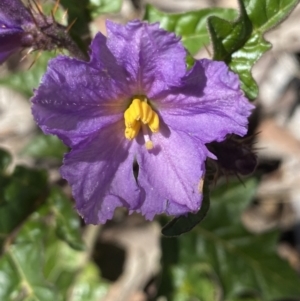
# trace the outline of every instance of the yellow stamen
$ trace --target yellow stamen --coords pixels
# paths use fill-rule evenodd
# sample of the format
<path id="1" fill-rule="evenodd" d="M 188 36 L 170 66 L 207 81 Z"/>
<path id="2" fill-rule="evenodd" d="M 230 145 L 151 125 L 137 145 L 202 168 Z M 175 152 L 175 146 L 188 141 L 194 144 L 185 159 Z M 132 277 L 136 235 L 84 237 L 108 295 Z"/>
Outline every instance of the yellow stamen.
<path id="1" fill-rule="evenodd" d="M 124 114 L 125 126 L 129 128 L 133 127 L 136 123 L 137 120 L 136 119 L 132 114 L 133 113 L 131 109 L 130 111 L 129 109 L 125 111 Z"/>
<path id="2" fill-rule="evenodd" d="M 146 117 L 144 118 L 143 122 L 146 124 L 148 124 L 153 117 L 155 113 L 156 116 L 157 114 L 152 110 L 149 112 L 148 112 Z"/>
<path id="3" fill-rule="evenodd" d="M 143 97 L 134 98 L 131 104 L 128 109 L 124 112 L 125 130 L 125 137 L 130 140 L 134 139 L 138 134 L 142 125 L 143 130 L 143 134 L 146 148 L 149 150 L 153 148 L 153 143 L 150 139 L 148 131 L 146 125 L 148 125 L 151 131 L 155 133 L 159 131 L 159 119 L 158 115 L 151 107 L 147 102 L 147 98 Z"/>
<path id="4" fill-rule="evenodd" d="M 129 108 L 130 108 L 130 111 L 132 111 L 133 115 L 137 121 L 138 120 L 141 119 L 141 103 L 140 99 L 134 99 L 132 102 L 132 103 Z"/>
<path id="5" fill-rule="evenodd" d="M 135 138 L 139 132 L 141 126 L 141 122 L 136 122 L 134 126 L 130 127 L 126 127 L 125 130 L 125 137 L 129 140 L 131 140 Z"/>
<path id="6" fill-rule="evenodd" d="M 149 112 L 152 112 L 152 110 L 150 106 L 145 102 L 142 102 L 141 105 L 141 119 L 144 124 L 146 124 L 146 119 L 149 114 Z"/>
<path id="7" fill-rule="evenodd" d="M 148 125 L 152 132 L 154 132 L 154 133 L 159 131 L 159 118 L 157 114 L 155 113 L 152 117 L 150 121 L 149 120 Z"/>

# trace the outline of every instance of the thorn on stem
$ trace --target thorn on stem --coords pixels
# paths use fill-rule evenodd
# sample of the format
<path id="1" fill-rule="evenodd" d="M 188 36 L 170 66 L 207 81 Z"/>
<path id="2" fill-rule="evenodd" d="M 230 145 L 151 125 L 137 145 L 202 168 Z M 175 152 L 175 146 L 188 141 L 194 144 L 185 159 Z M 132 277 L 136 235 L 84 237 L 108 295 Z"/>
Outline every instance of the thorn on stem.
<path id="1" fill-rule="evenodd" d="M 77 18 L 75 18 L 68 26 L 66 29 L 66 33 L 67 31 L 68 33 L 77 20 Z"/>
<path id="2" fill-rule="evenodd" d="M 55 14 L 57 10 L 60 3 L 60 0 L 56 0 L 55 4 L 52 10 L 53 16 Z"/>
<path id="3" fill-rule="evenodd" d="M 29 71 L 33 65 L 34 65 L 41 55 L 42 53 L 42 51 L 39 51 L 35 57 L 33 61 L 30 65 L 28 69 Z"/>

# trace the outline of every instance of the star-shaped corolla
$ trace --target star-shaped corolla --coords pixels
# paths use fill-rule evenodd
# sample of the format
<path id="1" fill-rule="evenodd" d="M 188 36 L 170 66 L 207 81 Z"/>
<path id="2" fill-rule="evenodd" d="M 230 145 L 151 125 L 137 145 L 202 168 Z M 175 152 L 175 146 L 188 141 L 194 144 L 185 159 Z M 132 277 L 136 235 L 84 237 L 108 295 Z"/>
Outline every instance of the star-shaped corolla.
<path id="1" fill-rule="evenodd" d="M 108 38 L 99 32 L 91 44 L 91 60 L 87 62 L 62 56 L 56 58 L 51 61 L 39 87 L 32 100 L 32 111 L 36 121 L 45 133 L 57 135 L 67 145 L 73 149 L 65 157 L 61 172 L 62 176 L 70 183 L 78 212 L 89 223 L 98 224 L 112 218 L 115 208 L 121 206 L 142 213 L 148 220 L 161 213 L 178 216 L 191 212 L 196 212 L 201 208 L 202 194 L 201 184 L 205 171 L 205 161 L 208 156 L 217 159 L 206 148 L 205 143 L 224 140 L 227 134 L 234 133 L 241 136 L 245 135 L 247 130 L 247 120 L 252 108 L 240 89 L 238 76 L 229 71 L 225 63 L 206 60 L 197 60 L 191 70 L 187 71 L 185 62 L 186 52 L 179 39 L 173 34 L 160 29 L 158 24 L 150 24 L 139 21 L 133 21 L 124 26 L 107 21 Z"/>

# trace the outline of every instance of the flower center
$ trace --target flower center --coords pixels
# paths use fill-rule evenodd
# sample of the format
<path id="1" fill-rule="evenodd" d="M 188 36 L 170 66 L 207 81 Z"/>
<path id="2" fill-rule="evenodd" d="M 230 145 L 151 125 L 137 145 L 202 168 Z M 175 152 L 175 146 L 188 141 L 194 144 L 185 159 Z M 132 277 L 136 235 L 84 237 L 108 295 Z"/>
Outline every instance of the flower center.
<path id="1" fill-rule="evenodd" d="M 129 140 L 134 139 L 138 134 L 141 128 L 143 133 L 146 148 L 149 150 L 153 148 L 153 143 L 150 138 L 148 127 L 154 133 L 159 132 L 159 118 L 156 112 L 152 110 L 151 106 L 147 102 L 147 97 L 135 97 L 132 102 L 128 109 L 124 112 L 125 128 L 125 137 Z"/>

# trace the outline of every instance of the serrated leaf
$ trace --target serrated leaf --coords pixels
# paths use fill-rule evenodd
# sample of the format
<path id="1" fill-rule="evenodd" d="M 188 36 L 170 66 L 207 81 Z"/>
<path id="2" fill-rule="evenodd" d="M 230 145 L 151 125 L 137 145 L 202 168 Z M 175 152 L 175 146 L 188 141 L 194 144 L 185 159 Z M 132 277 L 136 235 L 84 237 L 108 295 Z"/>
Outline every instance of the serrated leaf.
<path id="1" fill-rule="evenodd" d="M 217 17 L 212 17 L 208 19 L 208 23 L 209 29 L 212 39 L 214 51 L 214 58 L 218 60 L 223 60 L 228 62 L 230 68 L 240 76 L 241 86 L 247 96 L 251 99 L 257 98 L 258 88 L 251 74 L 251 68 L 262 55 L 265 52 L 271 48 L 271 44 L 265 40 L 263 36 L 265 33 L 287 17 L 300 0 L 239 0 L 240 8 L 240 18 L 234 22 L 227 22 Z"/>
<path id="2" fill-rule="evenodd" d="M 177 236 L 190 231 L 191 230 L 204 219 L 209 209 L 210 204 L 210 200 L 208 183 L 206 180 L 203 185 L 203 198 L 201 206 L 201 208 L 196 214 L 188 213 L 187 216 L 180 216 L 175 218 L 166 225 L 164 226 L 162 230 L 162 234 L 168 237 L 172 237 Z"/>
<path id="3" fill-rule="evenodd" d="M 121 7 L 122 3 L 122 0 L 90 0 L 89 9 L 90 7 L 91 13 L 93 18 L 95 18 L 102 14 L 109 13 L 114 13 L 119 11 Z"/>
<path id="4" fill-rule="evenodd" d="M 0 85 L 4 85 L 9 87 L 23 94 L 28 98 L 32 96 L 34 88 L 38 87 L 42 76 L 46 70 L 47 64 L 50 58 L 54 57 L 54 53 L 47 52 L 43 52 L 41 56 L 37 60 L 30 69 L 25 70 L 12 73 L 5 77 L 0 79 Z M 32 54 L 33 59 L 35 54 Z"/>
<path id="5" fill-rule="evenodd" d="M 253 180 L 248 180 L 245 187 L 239 183 L 232 183 L 229 185 L 223 185 L 214 191 L 211 195 L 211 210 L 207 217 L 194 231 L 180 237 L 180 263 L 194 266 L 195 262 L 209 265 L 216 276 L 222 289 L 225 301 L 233 298 L 237 298 L 246 293 L 260 297 L 266 301 L 290 297 L 298 297 L 300 294 L 300 281 L 296 273 L 282 260 L 276 255 L 276 242 L 278 238 L 277 232 L 272 232 L 259 235 L 255 235 L 248 232 L 242 225 L 240 218 L 242 212 L 245 208 L 255 192 L 256 182 Z"/>
<path id="6" fill-rule="evenodd" d="M 22 154 L 30 156 L 39 159 L 48 158 L 57 159 L 61 160 L 63 156 L 67 151 L 67 147 L 55 136 L 51 135 L 46 135 L 40 134 L 30 141 L 30 143 L 26 146 L 22 152 Z"/>
<path id="7" fill-rule="evenodd" d="M 49 197 L 48 202 L 51 208 L 51 210 L 55 216 L 56 220 L 56 232 L 59 237 L 67 243 L 73 248 L 77 250 L 84 250 L 84 245 L 80 235 L 80 222 L 79 217 L 75 210 L 74 211 L 73 205 L 71 202 L 59 189 L 53 188 L 51 192 Z"/>
<path id="8" fill-rule="evenodd" d="M 230 20 L 234 20 L 237 16 L 238 12 L 233 9 L 213 8 L 209 8 L 201 10 L 178 14 L 168 14 L 160 11 L 156 9 L 151 5 L 147 5 L 145 14 L 144 19 L 152 23 L 156 22 L 160 22 L 160 27 L 172 32 L 181 37 L 182 42 L 191 54 L 195 54 L 204 46 L 210 43 L 208 32 L 206 26 L 206 21 L 207 17 L 213 15 Z"/>

